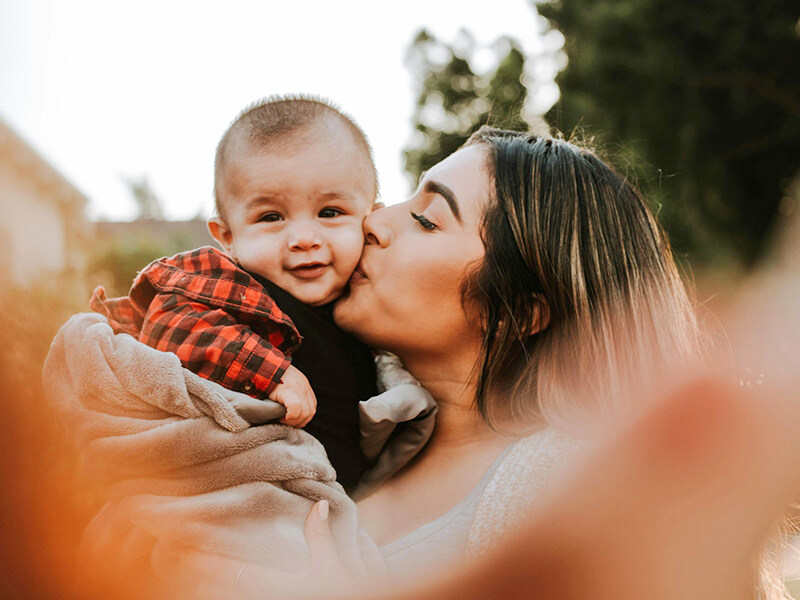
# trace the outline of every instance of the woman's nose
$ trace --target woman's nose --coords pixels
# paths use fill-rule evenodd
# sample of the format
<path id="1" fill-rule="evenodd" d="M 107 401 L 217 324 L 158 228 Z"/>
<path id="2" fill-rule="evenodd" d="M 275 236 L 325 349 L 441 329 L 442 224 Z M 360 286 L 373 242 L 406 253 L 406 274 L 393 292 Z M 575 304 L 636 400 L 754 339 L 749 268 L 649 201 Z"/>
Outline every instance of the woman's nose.
<path id="1" fill-rule="evenodd" d="M 391 240 L 390 229 L 388 226 L 387 216 L 390 209 L 382 207 L 370 213 L 364 220 L 363 228 L 365 239 L 365 244 L 372 245 L 377 245 L 381 247 L 386 247 Z"/>
<path id="2" fill-rule="evenodd" d="M 302 251 L 309 250 L 320 247 L 321 243 L 317 230 L 309 224 L 297 224 L 289 228 L 287 239 L 288 246 L 292 250 Z"/>

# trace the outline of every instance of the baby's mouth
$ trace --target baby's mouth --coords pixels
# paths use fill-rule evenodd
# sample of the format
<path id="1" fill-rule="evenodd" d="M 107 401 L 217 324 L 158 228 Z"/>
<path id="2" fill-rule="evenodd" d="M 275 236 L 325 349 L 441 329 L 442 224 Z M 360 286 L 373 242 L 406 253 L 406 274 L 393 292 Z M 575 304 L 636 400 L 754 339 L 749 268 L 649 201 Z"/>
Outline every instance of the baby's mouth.
<path id="1" fill-rule="evenodd" d="M 329 265 L 321 262 L 309 262 L 307 263 L 303 263 L 287 269 L 296 277 L 303 279 L 313 279 L 318 277 L 323 274 Z"/>

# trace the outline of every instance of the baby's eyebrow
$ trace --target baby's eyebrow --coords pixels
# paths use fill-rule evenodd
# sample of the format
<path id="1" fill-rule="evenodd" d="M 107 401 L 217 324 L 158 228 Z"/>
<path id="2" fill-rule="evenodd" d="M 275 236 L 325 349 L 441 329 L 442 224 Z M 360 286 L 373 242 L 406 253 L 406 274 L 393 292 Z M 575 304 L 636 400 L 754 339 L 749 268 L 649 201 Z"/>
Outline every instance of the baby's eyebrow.
<path id="1" fill-rule="evenodd" d="M 247 209 L 251 210 L 260 207 L 261 205 L 279 202 L 283 200 L 282 196 L 278 194 L 269 194 L 265 195 L 260 195 L 250 200 L 247 204 Z"/>
<path id="2" fill-rule="evenodd" d="M 327 201 L 344 201 L 348 202 L 354 200 L 354 195 L 347 192 L 341 191 L 331 191 L 320 194 L 320 198 Z"/>

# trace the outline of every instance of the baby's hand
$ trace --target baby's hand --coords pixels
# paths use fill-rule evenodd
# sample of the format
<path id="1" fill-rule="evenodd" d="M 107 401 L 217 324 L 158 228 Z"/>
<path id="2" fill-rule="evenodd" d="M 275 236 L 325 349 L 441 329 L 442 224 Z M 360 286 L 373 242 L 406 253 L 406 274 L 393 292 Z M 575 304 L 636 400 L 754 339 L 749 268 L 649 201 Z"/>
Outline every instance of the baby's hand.
<path id="1" fill-rule="evenodd" d="M 270 395 L 271 399 L 285 406 L 286 414 L 280 422 L 292 426 L 302 428 L 312 419 L 316 411 L 316 397 L 305 375 L 291 364 L 284 373 L 281 381 L 274 389 Z"/>

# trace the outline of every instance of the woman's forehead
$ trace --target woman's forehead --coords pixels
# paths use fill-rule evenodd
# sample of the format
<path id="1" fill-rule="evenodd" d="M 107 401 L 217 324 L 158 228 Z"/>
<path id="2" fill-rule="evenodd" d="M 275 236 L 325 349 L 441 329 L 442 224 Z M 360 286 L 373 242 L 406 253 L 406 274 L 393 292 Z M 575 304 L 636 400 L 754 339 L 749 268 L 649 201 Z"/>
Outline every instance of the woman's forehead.
<path id="1" fill-rule="evenodd" d="M 487 156 L 487 149 L 478 143 L 461 149 L 435 165 L 426 172 L 421 183 L 434 182 L 444 185 L 452 191 L 459 209 L 462 214 L 465 224 L 479 221 L 490 196 L 490 181 L 486 166 Z"/>

